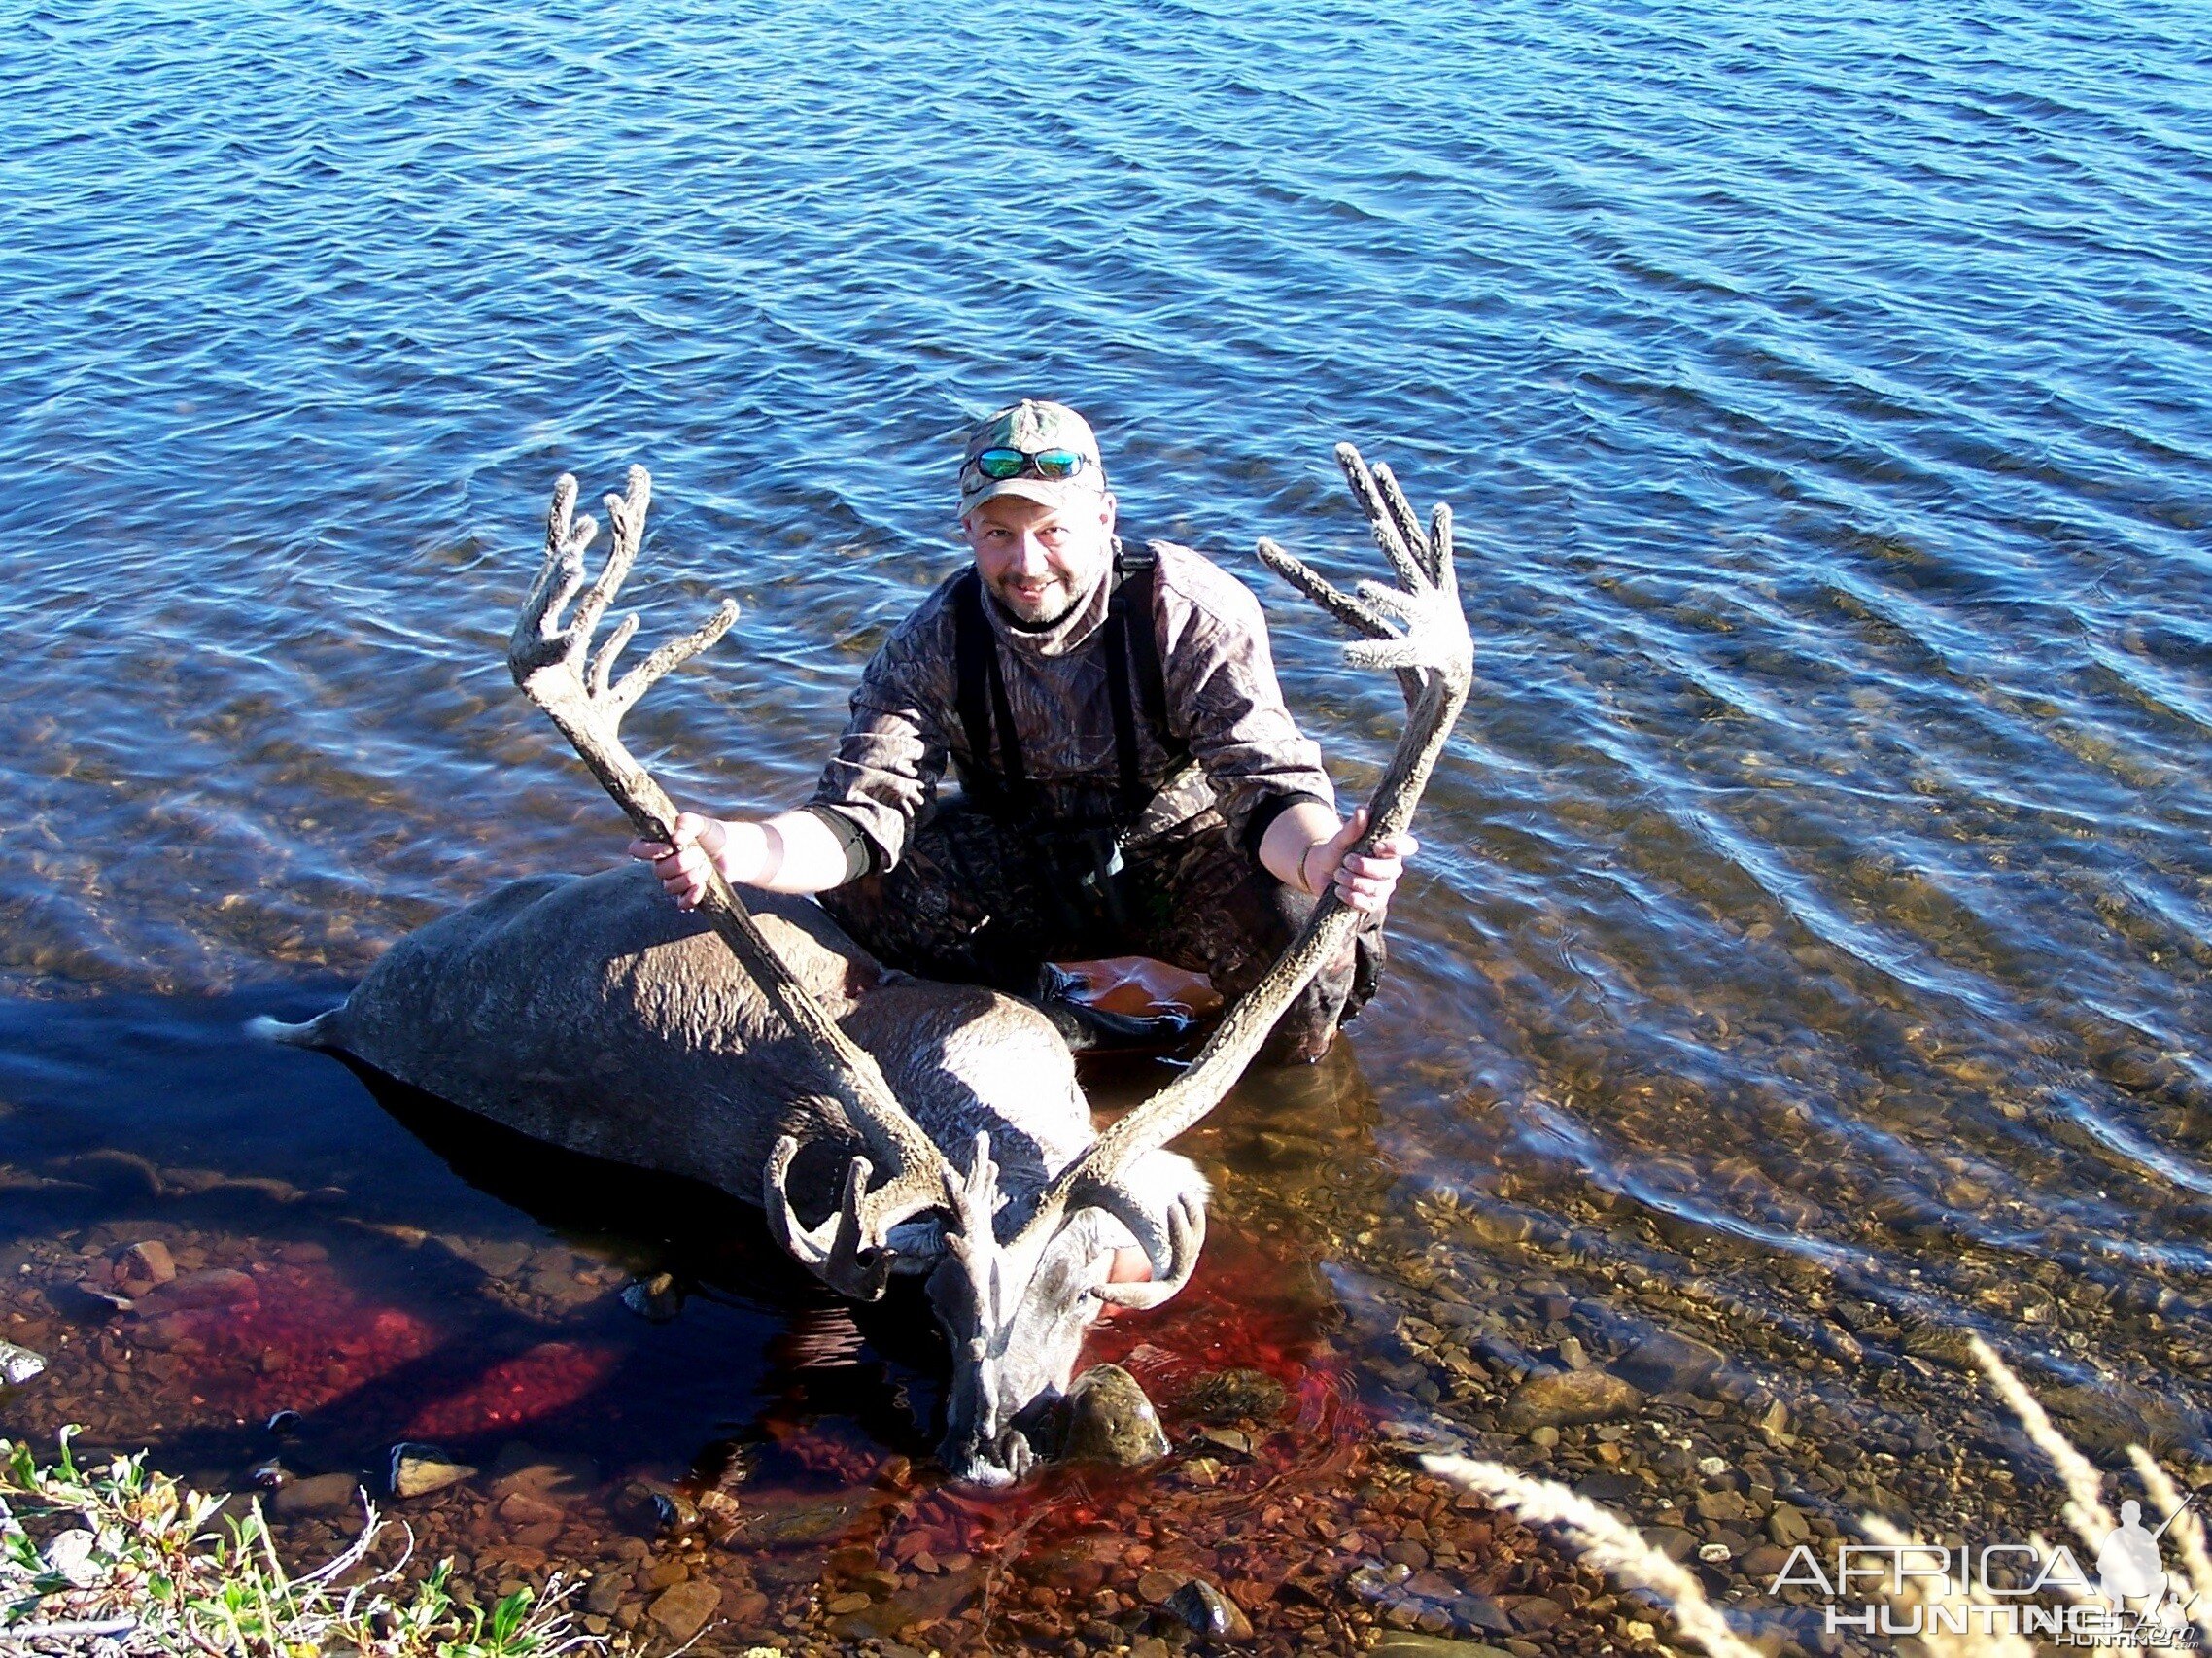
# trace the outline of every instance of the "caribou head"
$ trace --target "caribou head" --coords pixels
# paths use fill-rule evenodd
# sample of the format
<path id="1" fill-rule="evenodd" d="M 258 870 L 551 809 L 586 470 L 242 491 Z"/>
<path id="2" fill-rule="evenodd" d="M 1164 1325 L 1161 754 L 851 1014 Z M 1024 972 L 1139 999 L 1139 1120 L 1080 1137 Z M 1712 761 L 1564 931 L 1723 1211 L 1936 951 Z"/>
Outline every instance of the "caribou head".
<path id="1" fill-rule="evenodd" d="M 1157 1307 L 1188 1284 L 1204 1244 L 1206 1186 L 1193 1164 L 1164 1149 L 1224 1098 L 1311 976 L 1349 947 L 1360 917 L 1329 893 L 1261 984 L 1229 1009 L 1191 1067 L 1059 1165 L 1051 1167 L 1020 1134 L 1020 1112 L 1008 1101 L 977 1099 L 972 1120 L 1001 1124 L 997 1150 L 987 1127 L 963 1146 L 940 1147 L 900 1102 L 876 1060 L 832 1019 L 770 947 L 736 891 L 715 872 L 699 909 L 786 1025 L 818 1056 L 827 1120 L 842 1116 L 850 1148 L 837 1200 L 809 1222 L 791 1192 L 799 1139 L 780 1138 L 764 1166 L 761 1198 L 777 1243 L 841 1295 L 869 1301 L 882 1295 L 893 1271 L 926 1273 L 927 1295 L 952 1353 L 943 1462 L 957 1478 L 994 1485 L 1017 1479 L 1033 1459 L 1024 1422 L 1067 1390 L 1085 1334 L 1106 1307 Z M 598 527 L 574 516 L 575 480 L 564 475 L 555 489 L 543 566 L 519 615 L 508 651 L 515 682 L 559 727 L 645 839 L 670 841 L 677 809 L 619 740 L 619 721 L 655 681 L 721 638 L 738 614 L 728 601 L 695 633 L 662 646 L 616 681 L 612 669 L 638 625 L 627 617 L 595 656 L 591 638 L 636 559 L 651 491 L 644 468 L 631 467 L 626 494 L 605 498 L 613 533 L 605 566 L 588 581 L 584 560 Z M 1263 562 L 1365 638 L 1345 649 L 1353 664 L 1397 673 L 1408 703 L 1408 722 L 1369 805 L 1368 843 L 1405 828 L 1469 687 L 1472 649 L 1455 587 L 1449 508 L 1438 506 L 1425 532 L 1386 467 L 1369 468 L 1349 444 L 1336 457 L 1399 581 L 1342 593 L 1269 540 L 1259 543 Z M 1152 1266 L 1149 1281 L 1113 1282 L 1109 1271 L 1117 1250 L 1134 1243 Z M 1072 1060 L 1057 1051 L 1058 1085 L 1074 1089 Z"/>

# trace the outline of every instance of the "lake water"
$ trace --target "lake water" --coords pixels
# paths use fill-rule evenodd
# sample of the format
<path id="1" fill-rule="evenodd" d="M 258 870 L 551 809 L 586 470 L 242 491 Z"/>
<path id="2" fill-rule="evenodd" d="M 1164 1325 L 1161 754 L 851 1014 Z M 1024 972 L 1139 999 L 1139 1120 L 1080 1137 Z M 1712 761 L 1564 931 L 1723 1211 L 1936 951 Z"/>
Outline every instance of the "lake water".
<path id="1" fill-rule="evenodd" d="M 594 1204 L 570 1171 L 415 1135 L 331 1062 L 246 1047 L 241 1019 L 326 1006 L 400 933 L 525 872 L 604 866 L 625 832 L 501 662 L 556 472 L 607 490 L 632 461 L 654 471 L 656 522 L 633 588 L 650 638 L 736 596 L 739 631 L 633 716 L 634 743 L 687 803 L 765 810 L 808 787 L 870 648 L 954 562 L 951 474 L 964 423 L 1021 394 L 1065 398 L 1098 426 L 1126 528 L 1196 544 L 1263 593 L 1288 698 L 1352 794 L 1370 781 L 1400 709 L 1251 558 L 1263 534 L 1348 576 L 1373 562 L 1328 455 L 1345 437 L 1457 511 L 1477 683 L 1424 810 L 1386 989 L 1321 1073 L 1255 1080 L 1191 1145 L 1222 1180 L 1225 1249 L 1273 1250 L 1304 1332 L 1237 1338 L 1295 1381 L 1320 1346 L 1359 1355 L 1330 1396 L 1476 1435 L 1522 1374 L 1676 1330 L 1732 1361 L 1656 1417 L 1832 1522 L 1877 1505 L 1935 1536 L 2012 1497 L 1959 1470 L 2014 1451 L 1957 1348 L 1981 1332 L 2096 1442 L 2146 1436 L 2202 1478 L 2212 1295 L 2212 17 L 2196 6 L 2032 0 L 1955 15 L 1870 5 L 1024 8 L 849 5 L 737 19 L 724 8 L 32 3 L 0 77 L 0 457 L 14 488 L 0 595 L 0 1093 L 12 1109 L 0 1223 L 57 1366 L 0 1416 L 42 1434 L 66 1414 L 198 1470 L 262 1455 L 236 1423 L 285 1390 L 207 1385 L 221 1353 L 108 1387 L 118 1343 L 63 1287 L 151 1223 L 217 1267 L 258 1261 L 299 1299 L 384 1332 L 321 1383 L 319 1457 L 342 1465 L 507 1360 L 565 1415 L 536 1436 L 620 1473 L 684 1468 L 773 1419 L 788 1296 L 705 1295 L 661 1326 L 617 1311 L 613 1287 L 667 1264 L 710 1283 L 716 1225 L 668 1221 L 650 1192 Z M 1784 1613 L 1745 1582 L 1758 1519 L 1704 1516 L 1653 1442 L 1569 1436 L 1525 1456 L 1570 1477 L 1632 1475 L 1622 1507 L 1726 1546 L 1708 1572 L 1755 1616 Z M 856 1405 L 831 1439 L 858 1461 L 917 1447 Z M 428 1424 L 491 1455 L 506 1429 L 467 1412 Z M 610 1426 L 626 1389 L 667 1408 Z"/>

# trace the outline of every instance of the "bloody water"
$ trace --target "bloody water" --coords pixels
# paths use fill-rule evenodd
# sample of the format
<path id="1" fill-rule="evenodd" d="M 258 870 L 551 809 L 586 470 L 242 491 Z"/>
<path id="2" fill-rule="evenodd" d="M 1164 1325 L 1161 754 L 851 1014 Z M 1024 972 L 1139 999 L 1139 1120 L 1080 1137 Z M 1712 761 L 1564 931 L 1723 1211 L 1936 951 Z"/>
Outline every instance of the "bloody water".
<path id="1" fill-rule="evenodd" d="M 350 1510 L 288 1514 L 285 1486 L 345 1471 L 419 1535 L 424 1560 L 453 1556 L 485 1596 L 560 1572 L 650 1572 L 636 1562 L 692 1558 L 743 1616 L 722 1635 L 808 1620 L 873 1572 L 878 1621 L 965 1610 L 980 1631 L 1030 1605 L 980 1609 L 985 1580 L 1138 1552 L 1231 1583 L 1264 1511 L 1279 1530 L 1294 1503 L 1347 1503 L 1346 1469 L 1369 1455 L 1372 1423 L 1312 1240 L 1216 1225 L 1192 1286 L 1159 1311 L 1112 1315 L 1093 1331 L 1084 1362 L 1124 1364 L 1160 1408 L 1177 1449 L 1156 1469 L 1056 1467 L 1006 1495 L 949 1488 L 931 1470 L 946 1358 L 917 1285 L 902 1280 L 878 1307 L 839 1304 L 773 1250 L 757 1212 L 717 1192 L 550 1151 L 331 1059 L 245 1044 L 240 1021 L 280 999 L 242 997 L 194 1005 L 141 999 L 119 1031 L 112 1002 L 39 1007 L 44 1045 L 10 1050 L 16 1231 L 0 1285 L 0 1330 L 50 1356 L 51 1373 L 7 1399 L 10 1433 L 36 1440 L 78 1422 L 94 1447 L 150 1447 L 155 1465 L 205 1488 L 261 1493 L 302 1561 L 359 1527 Z M 395 1503 L 385 1489 L 393 1446 L 425 1441 L 480 1472 L 452 1490 Z M 552 1513 L 511 1507 L 500 1473 L 538 1457 L 573 1469 Z M 1275 1383 L 1279 1395 L 1254 1417 L 1201 1420 L 1203 1388 L 1226 1373 Z M 151 1288 L 131 1283 L 133 1244 L 163 1249 L 178 1276 Z M 1126 1059 L 1095 1079 L 1105 1097 L 1143 1090 L 1154 1062 Z M 640 1592 L 591 1614 L 612 1635 L 653 1599 Z M 165 1102 L 165 1134 L 131 1143 L 155 1098 Z M 178 1160 L 222 1147 L 236 1173 Z M 95 1063 L 109 1086 L 81 1086 Z"/>

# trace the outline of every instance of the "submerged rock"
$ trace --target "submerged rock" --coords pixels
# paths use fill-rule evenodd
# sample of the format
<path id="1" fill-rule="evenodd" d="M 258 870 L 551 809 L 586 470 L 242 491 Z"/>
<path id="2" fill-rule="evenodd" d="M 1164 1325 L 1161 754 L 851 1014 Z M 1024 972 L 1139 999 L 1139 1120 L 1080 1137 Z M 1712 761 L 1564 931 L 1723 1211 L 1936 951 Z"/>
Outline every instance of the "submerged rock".
<path id="1" fill-rule="evenodd" d="M 513 1441 L 501 1448 L 491 1468 L 491 1494 L 497 1501 L 520 1493 L 560 1504 L 584 1495 L 599 1483 L 599 1469 L 593 1460 L 579 1455 L 543 1453 L 522 1441 Z"/>
<path id="2" fill-rule="evenodd" d="M 417 1443 L 400 1443 L 392 1448 L 389 1482 L 393 1497 L 403 1499 L 417 1497 L 444 1489 L 475 1475 L 478 1470 L 472 1466 L 458 1463 L 437 1447 Z"/>
<path id="3" fill-rule="evenodd" d="M 1254 1630 L 1244 1611 L 1216 1586 L 1202 1578 L 1191 1578 L 1166 1599 L 1165 1609 L 1201 1638 L 1237 1641 L 1251 1639 Z"/>
<path id="4" fill-rule="evenodd" d="M 1233 1368 L 1210 1373 L 1195 1380 L 1184 1404 L 1187 1409 L 1203 1422 L 1226 1426 L 1239 1421 L 1271 1422 L 1282 1414 L 1288 1402 L 1288 1393 L 1283 1383 L 1262 1371 L 1247 1368 Z"/>
<path id="5" fill-rule="evenodd" d="M 0 1383 L 13 1386 L 24 1383 L 46 1371 L 47 1363 L 44 1357 L 28 1348 L 0 1339 Z"/>
<path id="6" fill-rule="evenodd" d="M 1478 1641 L 1457 1640 L 1409 1631 L 1392 1631 L 1384 1634 L 1374 1646 L 1369 1649 L 1370 1658 L 1514 1658 L 1505 1648 Z"/>
<path id="7" fill-rule="evenodd" d="M 1164 1457 L 1170 1448 L 1155 1408 L 1134 1376 L 1119 1365 L 1103 1363 L 1083 1373 L 1071 1387 L 1066 1399 L 1066 1431 L 1062 1452 L 1066 1458 L 1103 1461 L 1122 1467 L 1140 1467 Z"/>
<path id="8" fill-rule="evenodd" d="M 178 1271 L 167 1246 L 160 1239 L 146 1239 L 128 1245 L 117 1255 L 115 1268 L 116 1289 L 128 1295 L 140 1295 L 176 1278 Z"/>
<path id="9" fill-rule="evenodd" d="M 354 1474 L 339 1472 L 293 1480 L 280 1486 L 270 1503 L 274 1511 L 284 1516 L 331 1515 L 343 1513 L 354 1508 L 360 1487 Z"/>
<path id="10" fill-rule="evenodd" d="M 1707 1343 L 1664 1330 L 1642 1340 L 1611 1366 L 1620 1377 L 1649 1392 L 1698 1393 L 1707 1387 L 1726 1364 L 1725 1355 Z"/>
<path id="11" fill-rule="evenodd" d="M 1630 1414 L 1641 1406 L 1643 1395 L 1634 1386 L 1605 1370 L 1589 1369 L 1530 1377 L 1515 1389 L 1504 1407 L 1503 1422 L 1510 1431 L 1523 1432 L 1539 1426 L 1556 1427 L 1602 1421 Z"/>
<path id="12" fill-rule="evenodd" d="M 697 1579 L 690 1579 L 669 1587 L 651 1605 L 647 1613 L 671 1641 L 680 1643 L 695 1636 L 718 1607 L 722 1594 L 716 1585 Z"/>
<path id="13" fill-rule="evenodd" d="M 652 1323 L 665 1323 L 676 1317 L 683 1308 L 685 1294 L 673 1274 L 662 1272 L 633 1278 L 619 1294 L 625 1308 Z"/>

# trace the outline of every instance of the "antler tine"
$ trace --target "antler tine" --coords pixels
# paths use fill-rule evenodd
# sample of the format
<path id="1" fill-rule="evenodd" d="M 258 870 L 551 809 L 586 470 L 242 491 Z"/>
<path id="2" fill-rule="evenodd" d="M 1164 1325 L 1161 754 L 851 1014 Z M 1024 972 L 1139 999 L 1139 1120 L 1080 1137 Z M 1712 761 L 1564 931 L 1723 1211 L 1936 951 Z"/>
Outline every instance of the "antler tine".
<path id="1" fill-rule="evenodd" d="M 734 601 L 722 600 L 715 614 L 691 634 L 663 643 L 626 674 L 609 695 L 624 712 L 638 702 L 650 687 L 669 673 L 716 643 L 739 617 L 739 607 Z"/>
<path id="2" fill-rule="evenodd" d="M 1345 625 L 1378 639 L 1396 638 L 1396 631 L 1385 618 L 1362 601 L 1340 591 L 1302 561 L 1267 537 L 1259 538 L 1256 550 L 1263 563 Z"/>
<path id="3" fill-rule="evenodd" d="M 563 473 L 557 481 L 548 518 L 544 559 L 517 616 L 508 650 L 509 666 L 518 676 L 532 667 L 556 658 L 566 650 L 569 642 L 560 626 L 560 614 L 583 584 L 583 555 L 597 533 L 597 523 L 588 514 L 580 520 L 572 520 L 577 486 L 573 475 Z"/>
<path id="4" fill-rule="evenodd" d="M 592 659 L 587 679 L 591 693 L 597 699 L 609 694 L 609 679 L 614 663 L 634 638 L 639 627 L 639 618 L 634 613 L 622 618 L 606 642 Z"/>
<path id="5" fill-rule="evenodd" d="M 738 617 L 738 606 L 727 601 L 695 632 L 660 645 L 610 688 L 605 684 L 615 653 L 636 631 L 625 623 L 595 663 L 585 665 L 589 637 L 629 571 L 642 537 L 651 481 L 643 466 L 631 467 L 626 496 L 605 498 L 614 532 L 609 559 L 565 629 L 554 619 L 582 583 L 582 555 L 595 530 L 588 518 L 570 525 L 576 483 L 565 473 L 556 485 L 549 525 L 547 561 L 523 606 L 509 649 L 509 665 L 518 685 L 554 722 L 644 839 L 672 841 L 677 812 L 674 803 L 620 742 L 619 722 L 653 683 L 719 639 Z M 888 1263 L 885 1243 L 891 1226 L 926 1208 L 944 1205 L 955 1177 L 939 1149 L 900 1106 L 873 1057 L 848 1037 L 775 952 L 727 881 L 712 869 L 698 908 L 778 1016 L 822 1061 L 827 1088 L 876 1161 L 862 1164 L 861 1188 L 825 1231 L 801 1228 L 780 1187 L 789 1162 L 772 1166 L 770 1216 L 794 1255 L 828 1279 L 833 1272 L 860 1287 L 851 1294 L 880 1295 Z M 875 1192 L 865 1192 L 866 1176 L 877 1165 L 890 1170 L 890 1179 Z"/>
<path id="6" fill-rule="evenodd" d="M 1387 464 L 1377 463 L 1371 467 L 1371 474 L 1402 543 L 1415 558 L 1423 573 L 1434 584 L 1438 578 L 1430 540 L 1423 532 L 1415 512 Z"/>
<path id="7" fill-rule="evenodd" d="M 1166 1276 L 1156 1280 L 1105 1284 L 1097 1292 L 1107 1303 L 1131 1310 L 1148 1310 L 1164 1303 L 1186 1287 L 1199 1261 L 1206 1233 L 1206 1211 L 1202 1201 L 1191 1193 L 1180 1194 L 1167 1217 Z M 1128 1225 L 1128 1216 L 1115 1208 L 1114 1213 Z M 1132 1226 L 1132 1232 L 1142 1238 L 1143 1232 Z"/>
<path id="8" fill-rule="evenodd" d="M 1406 588 L 1433 582 L 1403 536 L 1395 515 L 1382 497 L 1376 478 L 1356 447 L 1347 442 L 1336 445 L 1333 454 L 1360 506 L 1368 519 L 1375 542 Z M 1406 507 L 1406 518 L 1411 519 L 1411 509 Z"/>
<path id="9" fill-rule="evenodd" d="M 650 475 L 642 466 L 634 465 L 628 469 L 626 495 L 608 494 L 602 499 L 611 530 L 610 548 L 601 572 L 580 601 L 571 626 L 587 642 L 630 573 L 641 541 L 650 500 Z"/>
<path id="10" fill-rule="evenodd" d="M 1268 542 L 1262 556 L 1331 612 L 1370 637 L 1345 647 L 1347 661 L 1397 671 L 1408 691 L 1408 719 L 1368 805 L 1369 822 L 1358 851 L 1405 829 L 1470 688 L 1472 647 L 1448 563 L 1436 581 L 1410 560 L 1394 559 L 1403 582 L 1400 590 L 1363 582 L 1363 600 L 1348 599 Z M 1093 1202 L 1118 1212 L 1129 1203 L 1114 1177 L 1138 1157 L 1164 1146 L 1205 1117 L 1241 1076 L 1285 1010 L 1319 971 L 1348 946 L 1362 919 L 1330 890 L 1321 897 L 1299 933 L 1255 987 L 1228 1010 L 1191 1068 L 1104 1131 L 1045 1192 L 1021 1236 L 1057 1222 L 1071 1203 Z M 1361 490 L 1365 467 L 1349 444 L 1338 446 L 1348 478 L 1365 507 L 1374 497 Z M 1439 508 L 1431 552 L 1450 558 L 1450 516 Z M 1380 615 L 1383 608 L 1405 619 L 1402 634 Z M 1168 1266 L 1189 1276 L 1170 1240 Z M 1371 515 L 1381 542 L 1387 518 Z"/>
<path id="11" fill-rule="evenodd" d="M 789 1166 L 799 1147 L 795 1137 L 783 1136 L 777 1142 L 763 1174 L 764 1208 L 773 1237 L 783 1250 L 841 1294 L 861 1300 L 879 1299 L 886 1288 L 893 1258 L 885 1243 L 889 1228 L 928 1203 L 916 1203 L 902 1213 L 890 1213 L 882 1198 L 901 1195 L 895 1182 L 870 1194 L 866 1187 L 874 1167 L 864 1156 L 848 1159 L 839 1205 L 821 1225 L 810 1230 L 799 1222 L 786 1191 Z"/>

